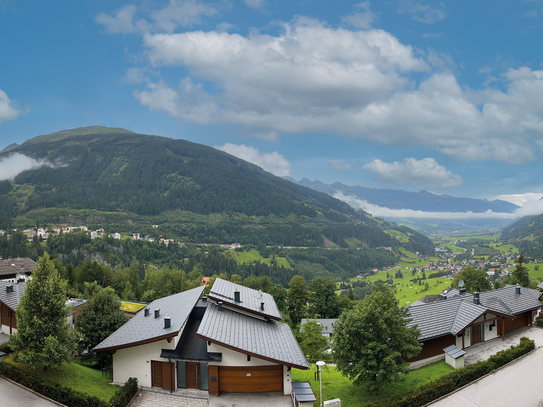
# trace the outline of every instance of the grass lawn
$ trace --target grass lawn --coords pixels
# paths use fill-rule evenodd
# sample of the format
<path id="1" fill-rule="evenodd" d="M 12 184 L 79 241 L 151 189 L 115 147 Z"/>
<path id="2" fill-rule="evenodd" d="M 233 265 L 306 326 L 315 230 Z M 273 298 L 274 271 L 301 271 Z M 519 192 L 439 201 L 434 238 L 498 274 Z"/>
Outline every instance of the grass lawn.
<path id="1" fill-rule="evenodd" d="M 446 247 L 447 249 L 453 253 L 461 253 L 465 251 L 466 251 L 466 249 L 454 246 L 452 243 L 445 243 L 447 244 L 443 244 L 442 247 Z"/>
<path id="2" fill-rule="evenodd" d="M 135 312 L 144 307 L 146 306 L 143 304 L 134 303 L 128 302 L 122 302 L 121 305 L 120 309 L 123 311 L 128 312 Z"/>
<path id="3" fill-rule="evenodd" d="M 401 395 L 439 377 L 447 374 L 455 370 L 443 361 L 441 361 L 425 367 L 411 371 L 405 375 L 404 381 L 385 386 L 379 393 L 375 394 L 368 392 L 365 386 L 354 386 L 347 378 L 342 376 L 333 366 L 324 366 L 322 374 L 323 399 L 326 400 L 337 398 L 341 398 L 341 405 L 345 407 L 353 407 L 362 406 L 366 403 L 389 398 L 397 395 Z M 319 381 L 315 380 L 316 365 L 312 365 L 310 370 L 305 370 L 292 369 L 292 377 L 293 381 L 302 382 L 309 382 L 319 404 Z"/>
<path id="4" fill-rule="evenodd" d="M 45 370 L 39 365 L 34 369 L 30 366 L 24 364 L 12 362 L 11 354 L 5 358 L 5 362 L 13 365 L 23 372 L 28 372 L 37 376 L 46 381 L 54 382 L 90 395 L 95 396 L 107 402 L 117 392 L 118 387 L 110 384 L 110 379 L 103 377 L 101 370 L 94 369 L 77 363 L 63 363 L 59 368 L 52 370 Z"/>
<path id="5" fill-rule="evenodd" d="M 225 253 L 231 256 L 236 260 L 238 264 L 252 263 L 256 261 L 270 265 L 272 257 L 265 258 L 255 249 L 248 251 L 239 251 L 229 250 Z M 291 267 L 286 258 L 280 257 L 275 257 L 276 262 L 278 267 L 283 266 L 290 269 Z"/>
<path id="6" fill-rule="evenodd" d="M 530 278 L 541 280 L 543 280 L 543 264 L 524 264 L 526 265 L 524 266 L 528 268 Z M 535 270 L 535 266 L 539 266 L 539 270 Z"/>

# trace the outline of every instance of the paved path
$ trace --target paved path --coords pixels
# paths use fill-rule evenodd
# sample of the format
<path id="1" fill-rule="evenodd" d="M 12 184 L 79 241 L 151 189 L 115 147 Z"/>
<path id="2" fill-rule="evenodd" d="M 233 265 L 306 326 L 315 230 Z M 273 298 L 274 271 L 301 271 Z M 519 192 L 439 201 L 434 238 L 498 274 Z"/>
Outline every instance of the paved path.
<path id="1" fill-rule="evenodd" d="M 541 386 L 541 366 L 543 366 L 543 348 L 539 348 L 534 352 L 523 358 L 514 362 L 493 374 L 481 379 L 441 400 L 430 405 L 434 407 L 507 407 L 511 406 L 524 407 L 543 407 L 543 390 Z M 536 345 L 542 346 L 541 342 L 536 339 Z"/>
<path id="2" fill-rule="evenodd" d="M 266 393 L 221 393 L 220 396 L 210 396 L 209 407 L 292 407 L 292 402 L 290 396 L 285 396 L 280 392 L 270 392 Z"/>
<path id="3" fill-rule="evenodd" d="M 54 403 L 46 399 L 39 396 L 25 388 L 17 385 L 1 377 L 0 378 L 0 405 L 3 407 L 59 407 L 61 404 Z"/>
<path id="4" fill-rule="evenodd" d="M 130 405 L 130 407 L 208 407 L 208 400 L 206 399 L 191 398 L 169 393 L 163 393 L 146 390 L 141 390 Z"/>

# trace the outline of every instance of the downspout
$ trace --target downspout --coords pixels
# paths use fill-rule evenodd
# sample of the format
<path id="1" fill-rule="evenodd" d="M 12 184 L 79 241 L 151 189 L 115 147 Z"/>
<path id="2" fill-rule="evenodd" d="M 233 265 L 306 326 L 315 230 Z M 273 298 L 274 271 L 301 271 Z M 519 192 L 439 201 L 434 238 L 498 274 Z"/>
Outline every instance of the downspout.
<path id="1" fill-rule="evenodd" d="M 172 372 L 172 367 L 171 360 L 172 359 L 168 358 L 169 364 L 170 374 L 170 393 L 173 393 L 173 389 Z"/>

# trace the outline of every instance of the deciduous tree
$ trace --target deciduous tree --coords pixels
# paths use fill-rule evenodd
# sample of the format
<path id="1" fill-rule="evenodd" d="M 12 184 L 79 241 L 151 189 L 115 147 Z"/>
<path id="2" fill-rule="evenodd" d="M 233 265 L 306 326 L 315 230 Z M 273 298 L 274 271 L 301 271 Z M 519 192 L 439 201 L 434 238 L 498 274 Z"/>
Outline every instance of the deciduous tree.
<path id="1" fill-rule="evenodd" d="M 322 335 L 322 326 L 314 320 L 311 320 L 300 327 L 300 346 L 304 354 L 309 360 L 311 362 L 324 359 L 328 356 L 326 352 L 329 348 L 330 344 L 327 338 Z"/>
<path id="2" fill-rule="evenodd" d="M 308 300 L 308 293 L 304 276 L 295 275 L 291 280 L 289 284 L 290 288 L 287 295 L 287 311 L 293 326 L 299 325 L 305 313 Z"/>
<path id="3" fill-rule="evenodd" d="M 468 293 L 488 291 L 492 289 L 492 283 L 489 279 L 487 273 L 483 270 L 475 268 L 471 266 L 466 266 L 462 271 L 454 276 L 452 284 L 454 287 L 458 287 L 459 282 L 462 280 L 464 281 L 466 290 Z"/>
<path id="4" fill-rule="evenodd" d="M 399 302 L 390 288 L 383 284 L 375 284 L 371 295 L 367 296 L 352 310 L 343 313 L 334 325 L 333 334 L 334 341 L 333 345 L 334 357 L 337 370 L 356 384 L 367 384 L 369 390 L 376 391 L 388 383 L 401 380 L 409 365 L 404 359 L 416 356 L 420 352 L 421 346 L 417 341 L 420 331 L 415 327 L 408 327 L 408 308 L 398 306 Z"/>

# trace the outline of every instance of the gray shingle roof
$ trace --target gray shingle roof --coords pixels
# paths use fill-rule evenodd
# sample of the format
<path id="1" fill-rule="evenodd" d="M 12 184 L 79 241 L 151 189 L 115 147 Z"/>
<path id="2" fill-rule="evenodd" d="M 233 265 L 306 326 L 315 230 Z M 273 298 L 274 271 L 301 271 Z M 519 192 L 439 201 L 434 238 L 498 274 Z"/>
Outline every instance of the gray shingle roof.
<path id="1" fill-rule="evenodd" d="M 414 319 L 407 326 L 417 325 L 420 330 L 419 342 L 425 340 L 449 334 L 455 335 L 485 312 L 494 312 L 511 316 L 541 307 L 541 302 L 537 300 L 527 288 L 521 287 L 518 295 L 515 286 L 508 286 L 504 288 L 480 293 L 480 305 L 473 304 L 473 294 L 463 294 L 426 304 L 421 304 L 409 308 L 410 316 Z"/>
<path id="2" fill-rule="evenodd" d="M 92 351 L 100 351 L 135 346 L 139 343 L 145 341 L 151 342 L 167 335 L 174 336 L 178 334 L 188 318 L 206 286 L 202 286 L 153 301 L 148 307 L 150 315 L 146 316 L 144 311 L 138 313 L 124 325 L 95 347 Z M 171 317 L 171 324 L 170 328 L 164 329 L 164 317 Z M 160 310 L 158 318 L 155 318 L 154 313 L 156 309 Z"/>
<path id="3" fill-rule="evenodd" d="M 460 357 L 465 355 L 466 353 L 465 351 L 461 349 L 454 345 L 452 345 L 448 347 L 443 349 L 444 352 L 448 354 L 453 358 L 456 359 Z"/>
<path id="4" fill-rule="evenodd" d="M 21 265 L 24 265 L 24 269 L 27 274 L 33 271 L 36 267 L 36 263 L 32 259 L 28 258 L 19 258 L 15 259 L 4 259 L 0 260 L 0 276 L 10 275 L 18 273 L 21 269 Z"/>
<path id="5" fill-rule="evenodd" d="M 16 309 L 20 301 L 21 296 L 24 294 L 26 286 L 25 282 L 23 282 L 16 284 L 4 281 L 0 281 L 0 301 L 6 305 L 13 310 L 17 310 Z M 13 286 L 13 292 L 8 293 L 6 289 L 9 286 Z"/>
<path id="6" fill-rule="evenodd" d="M 315 321 L 321 325 L 322 325 L 322 334 L 326 334 L 327 335 L 332 334 L 333 330 L 333 326 L 337 321 L 339 319 L 309 319 L 303 318 L 301 321 L 301 325 L 300 329 L 303 330 L 303 325 L 308 322 L 313 321 Z"/>
<path id="7" fill-rule="evenodd" d="M 308 363 L 303 354 L 297 341 L 288 325 L 275 320 L 262 320 L 227 309 L 219 311 L 217 305 L 210 302 L 196 335 L 204 339 L 238 351 L 278 363 L 302 369 L 308 369 Z"/>
<path id="8" fill-rule="evenodd" d="M 212 288 L 209 294 L 209 298 L 218 301 L 222 301 L 224 304 L 239 308 L 255 314 L 278 320 L 282 319 L 280 312 L 273 298 L 270 294 L 260 292 L 256 290 L 221 279 L 217 278 L 214 283 Z M 234 291 L 240 291 L 240 301 L 239 303 L 234 300 Z M 261 310 L 261 302 L 264 302 L 264 310 Z"/>

